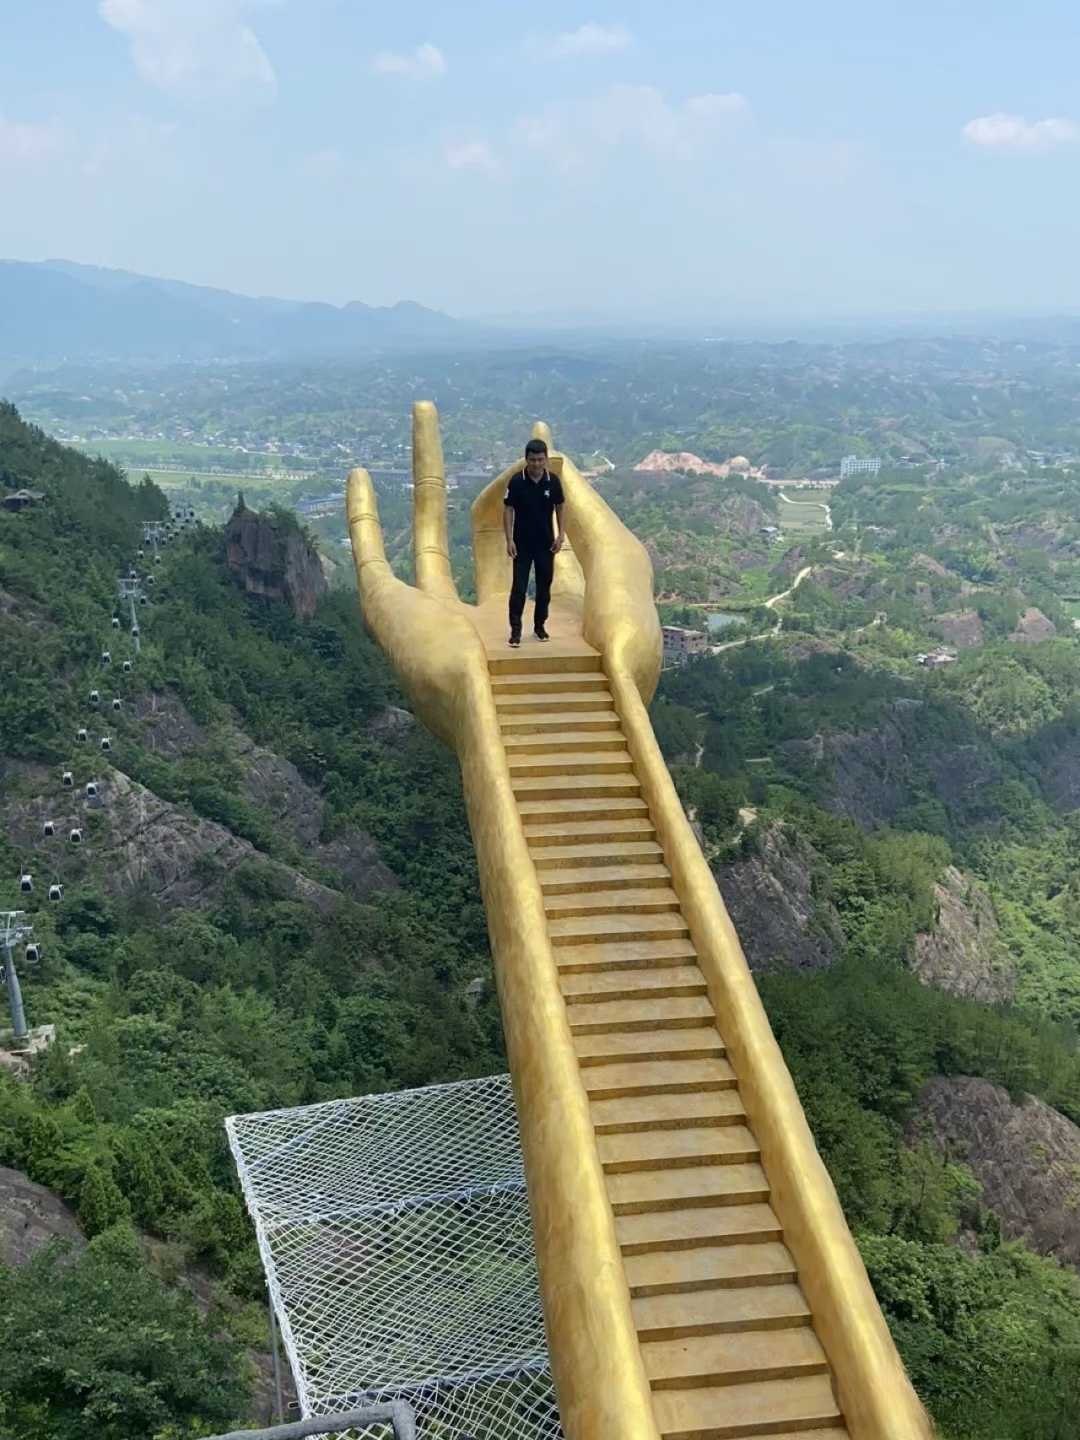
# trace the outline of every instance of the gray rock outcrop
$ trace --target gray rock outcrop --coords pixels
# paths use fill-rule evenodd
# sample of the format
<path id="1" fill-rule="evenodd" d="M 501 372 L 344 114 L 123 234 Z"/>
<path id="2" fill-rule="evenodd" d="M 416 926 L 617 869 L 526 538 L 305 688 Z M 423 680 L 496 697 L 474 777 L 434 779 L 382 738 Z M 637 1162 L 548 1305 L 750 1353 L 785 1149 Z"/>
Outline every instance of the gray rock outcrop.
<path id="1" fill-rule="evenodd" d="M 968 1166 L 981 1186 L 983 1202 L 999 1215 L 1004 1238 L 1024 1240 L 1037 1250 L 1074 1265 L 1080 1265 L 1080 1128 L 1043 1102 L 1029 1097 L 1022 1105 L 1014 1103 L 1006 1090 L 983 1079 L 963 1077 L 936 1077 L 926 1085 L 919 1100 L 919 1117 L 944 1153 Z"/>
<path id="2" fill-rule="evenodd" d="M 993 904 L 988 894 L 951 865 L 934 888 L 937 912 L 933 930 L 916 934 L 911 967 L 924 982 L 961 997 L 987 1003 L 999 1003 L 1010 998 L 1014 987 L 1014 976 L 1002 946 Z"/>
<path id="3" fill-rule="evenodd" d="M 55 1192 L 32 1181 L 21 1171 L 0 1167 L 0 1260 L 11 1266 L 23 1265 L 38 1251 L 53 1239 L 62 1239 L 79 1250 L 86 1244 L 72 1212 Z"/>

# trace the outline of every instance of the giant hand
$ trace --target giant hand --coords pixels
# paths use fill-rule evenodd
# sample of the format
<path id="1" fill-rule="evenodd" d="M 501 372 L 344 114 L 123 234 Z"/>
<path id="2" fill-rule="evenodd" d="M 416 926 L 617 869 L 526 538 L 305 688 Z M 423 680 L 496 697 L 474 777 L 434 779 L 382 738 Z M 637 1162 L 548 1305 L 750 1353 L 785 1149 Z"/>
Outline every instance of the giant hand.
<path id="1" fill-rule="evenodd" d="M 416 589 L 397 579 L 386 561 L 373 486 L 365 469 L 354 469 L 347 480 L 347 513 L 363 613 L 378 642 L 390 658 L 422 720 L 458 752 L 475 716 L 475 682 L 487 668 L 485 638 L 498 632 L 512 577 L 503 529 L 503 491 L 512 466 L 490 483 L 473 504 L 472 525 L 477 607 L 461 602 L 452 580 L 447 541 L 445 472 L 436 411 L 431 402 L 417 402 L 413 409 L 413 549 Z M 584 638 L 605 657 L 605 670 L 625 670 L 647 702 L 655 686 L 661 659 L 659 623 L 653 603 L 651 563 L 645 550 L 581 476 L 568 458 L 553 452 L 550 467 L 560 475 L 565 493 L 569 543 L 556 558 L 552 601 L 577 614 Z M 551 442 L 547 426 L 537 423 L 532 434 Z"/>
<path id="2" fill-rule="evenodd" d="M 550 1356 L 563 1429 L 569 1440 L 659 1440 L 604 1176 L 549 940 L 544 900 L 518 813 L 489 676 L 489 657 L 507 645 L 506 605 L 511 576 L 502 528 L 504 476 L 489 485 L 472 510 L 478 606 L 463 605 L 455 591 L 448 557 L 445 476 L 435 408 L 425 401 L 413 406 L 413 544 L 415 588 L 395 578 L 386 560 L 371 479 L 363 469 L 352 470 L 347 485 L 347 513 L 363 614 L 422 720 L 457 752 L 484 899 L 521 1136 Z M 652 622 L 642 632 L 659 639 L 645 553 L 592 492 L 568 462 L 552 457 L 566 486 L 568 533 L 590 567 L 619 593 L 634 592 L 636 611 Z M 635 650 L 625 622 L 605 604 L 590 605 L 581 567 L 569 549 L 556 557 L 553 603 L 586 629 L 593 646 L 610 643 L 619 654 Z M 638 665 L 641 681 L 650 691 L 658 669 L 659 647 L 653 644 L 654 665 Z"/>
<path id="3" fill-rule="evenodd" d="M 506 648 L 506 607 L 511 575 L 502 526 L 505 474 L 488 485 L 471 508 L 477 605 L 462 605 L 452 583 L 447 547 L 444 472 L 434 407 L 414 406 L 414 589 L 395 578 L 386 562 L 370 478 L 360 469 L 349 476 L 347 506 L 363 612 L 423 721 L 456 749 L 489 927 L 521 1134 L 547 1333 L 560 1415 L 567 1440 L 660 1440 L 611 1205 L 550 939 L 544 899 L 515 798 L 489 674 L 559 665 L 554 644 L 544 660 Z M 633 771 L 667 870 L 769 1187 L 768 1194 L 824 1349 L 851 1440 L 930 1440 L 930 1426 L 904 1372 L 716 885 L 682 808 L 651 727 L 647 708 L 659 671 L 662 645 L 647 554 L 565 457 L 555 453 L 549 465 L 563 480 L 569 548 L 556 557 L 552 612 L 554 633 L 585 641 L 599 656 Z M 588 650 L 562 652 L 571 661 Z"/>

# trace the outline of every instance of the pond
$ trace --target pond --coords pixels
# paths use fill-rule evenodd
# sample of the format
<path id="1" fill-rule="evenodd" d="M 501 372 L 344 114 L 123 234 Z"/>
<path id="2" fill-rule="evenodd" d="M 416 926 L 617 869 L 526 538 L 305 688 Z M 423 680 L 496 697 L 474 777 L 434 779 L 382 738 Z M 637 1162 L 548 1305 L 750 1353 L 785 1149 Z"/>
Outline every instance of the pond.
<path id="1" fill-rule="evenodd" d="M 709 631 L 725 629 L 732 626 L 746 625 L 746 617 L 740 614 L 724 612 L 708 612 L 706 618 Z"/>

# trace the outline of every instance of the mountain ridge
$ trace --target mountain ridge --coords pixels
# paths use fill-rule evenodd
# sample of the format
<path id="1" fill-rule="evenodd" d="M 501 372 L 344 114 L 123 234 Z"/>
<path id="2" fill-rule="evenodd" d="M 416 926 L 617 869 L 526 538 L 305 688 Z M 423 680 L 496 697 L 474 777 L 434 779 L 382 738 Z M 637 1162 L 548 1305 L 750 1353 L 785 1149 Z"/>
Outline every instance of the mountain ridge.
<path id="1" fill-rule="evenodd" d="M 125 270 L 113 270 L 60 259 L 32 262 L 0 259 L 0 359 L 35 362 L 80 358 L 260 358 L 293 352 L 335 353 L 421 343 L 426 345 L 469 340 L 473 326 L 407 299 L 385 308 L 353 300 L 340 307 L 321 301 L 295 301 L 253 296 Z"/>

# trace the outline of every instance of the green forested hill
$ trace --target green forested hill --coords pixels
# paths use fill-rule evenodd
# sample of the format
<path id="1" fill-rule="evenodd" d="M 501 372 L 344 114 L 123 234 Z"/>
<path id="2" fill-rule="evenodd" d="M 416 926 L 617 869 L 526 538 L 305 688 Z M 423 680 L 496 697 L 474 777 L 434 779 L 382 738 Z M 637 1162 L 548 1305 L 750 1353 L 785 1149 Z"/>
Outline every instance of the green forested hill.
<path id="1" fill-rule="evenodd" d="M 23 1269 L 0 1269 L 0 1433 L 35 1440 L 179 1440 L 251 1416 L 245 1350 L 263 1344 L 262 1276 L 223 1137 L 225 1114 L 496 1071 L 505 1064 L 491 986 L 475 1014 L 462 1002 L 466 981 L 490 973 L 483 920 L 455 761 L 402 714 L 392 675 L 364 630 L 353 598 L 330 594 L 309 621 L 243 592 L 216 530 L 195 530 L 163 553 L 131 675 L 100 667 L 101 645 L 132 657 L 126 629 L 113 630 L 115 579 L 132 563 L 141 520 L 167 514 L 162 494 L 52 443 L 0 406 L 0 475 L 47 492 L 41 506 L 0 516 L 0 637 L 5 689 L 0 714 L 0 907 L 29 909 L 45 958 L 23 976 L 29 1023 L 57 1025 L 57 1041 L 20 1080 L 0 1071 L 0 1163 L 60 1192 L 91 1239 L 88 1252 L 66 1267 L 47 1253 Z M 1009 1242 L 969 1176 L 912 1127 L 920 1088 L 930 1076 L 976 1075 L 1040 1097 L 1080 1121 L 1080 1068 L 1069 982 L 1079 972 L 1068 935 L 1075 828 L 1047 799 L 1044 777 L 1073 715 L 1068 664 L 1040 646 L 1018 661 L 1025 683 L 1054 700 L 1035 734 L 1007 719 L 1028 704 L 1003 655 L 966 678 L 920 676 L 917 691 L 884 645 L 857 657 L 843 650 L 809 600 L 795 631 L 666 675 L 654 712 L 658 734 L 720 877 L 763 856 L 778 826 L 810 855 L 808 923 L 827 929 L 834 965 L 810 971 L 770 967 L 761 991 L 906 1362 L 949 1440 L 1066 1440 L 1080 1405 L 1080 1286 L 1074 1273 Z M 1012 1006 L 982 1006 L 919 983 L 909 968 L 916 935 L 935 926 L 936 881 L 951 860 L 993 888 L 1018 987 Z M 897 702 L 920 702 L 916 763 L 874 790 L 871 733 L 900 736 Z M 97 776 L 102 804 L 77 806 L 87 835 L 81 848 L 40 833 L 45 812 L 66 816 L 74 803 L 59 778 L 68 765 L 80 787 Z M 960 751 L 985 759 L 984 781 L 954 798 L 944 785 Z M 836 798 L 846 776 L 857 796 L 891 795 L 892 811 L 853 819 Z M 115 741 L 107 758 L 73 741 L 80 724 Z M 119 714 L 87 711 L 93 687 L 124 702 Z M 202 1319 L 175 1283 L 187 1278 L 211 1307 Z M 59 905 L 46 898 L 54 874 L 65 887 Z M 24 865 L 36 876 L 32 894 L 18 890 Z"/>
<path id="2" fill-rule="evenodd" d="M 0 1072 L 0 1162 L 56 1189 L 74 1208 L 92 1248 L 71 1272 L 45 1258 L 0 1278 L 0 1433 L 31 1437 L 195 1436 L 248 1414 L 245 1370 L 217 1335 L 223 1322 L 243 1344 L 263 1343 L 262 1272 L 235 1184 L 221 1120 L 228 1113 L 491 1072 L 505 1062 L 491 993 L 471 1015 L 461 999 L 468 979 L 489 973 L 484 925 L 454 759 L 417 727 L 369 728 L 397 697 L 390 674 L 349 599 L 328 598 L 313 621 L 297 621 L 286 607 L 248 599 L 224 563 L 221 532 L 191 534 L 163 552 L 148 608 L 139 611 L 142 650 L 136 659 L 125 628 L 112 629 L 116 577 L 135 562 L 141 520 L 168 515 L 163 496 L 49 441 L 0 408 L 0 463 L 8 480 L 46 492 L 40 507 L 0 515 L 0 651 L 4 659 L 4 701 L 0 708 L 0 908 L 27 909 L 45 958 L 21 977 L 30 1025 L 57 1024 L 58 1042 L 37 1060 L 28 1084 Z M 214 856 L 197 857 L 193 907 L 162 905 L 148 882 L 125 878 L 141 833 L 153 872 L 155 831 L 113 831 L 113 775 L 144 783 L 187 825 L 248 841 L 241 860 L 214 873 Z M 253 802 L 243 757 L 251 742 L 295 765 L 319 799 L 320 852 L 333 856 L 337 836 L 370 835 L 400 887 L 360 903 L 342 876 L 299 846 L 270 805 Z M 35 1351 L 32 1296 L 44 1286 L 56 1294 L 57 1325 L 74 1327 L 87 1290 L 99 1296 L 99 1345 L 84 1334 L 75 1371 Z M 215 1307 L 206 1332 L 145 1266 L 131 1276 L 132 1226 L 166 1244 L 152 1250 L 160 1274 L 192 1268 L 210 1278 Z M 40 817 L 72 808 L 60 772 L 72 766 L 78 788 L 95 775 L 107 800 L 101 808 L 81 804 L 84 845 L 41 835 Z M 161 697 L 201 738 L 164 753 L 140 697 Z M 74 743 L 78 726 L 112 733 L 108 760 Z M 283 881 L 295 873 L 340 899 L 314 906 Z M 162 1333 L 153 1346 L 122 1337 L 150 1320 Z M 46 899 L 54 876 L 64 882 L 61 904 Z M 87 707 L 92 687 L 101 689 L 105 712 Z M 21 870 L 34 873 L 34 892 L 20 893 Z M 160 1364 L 176 1368 L 175 1385 L 155 1375 Z M 111 646 L 113 665 L 100 666 L 101 647 Z M 109 713 L 114 692 L 125 709 Z"/>

